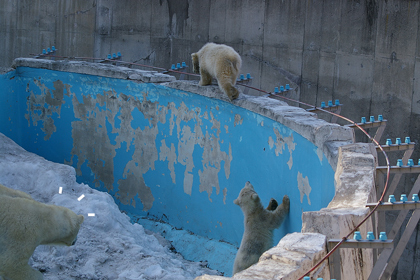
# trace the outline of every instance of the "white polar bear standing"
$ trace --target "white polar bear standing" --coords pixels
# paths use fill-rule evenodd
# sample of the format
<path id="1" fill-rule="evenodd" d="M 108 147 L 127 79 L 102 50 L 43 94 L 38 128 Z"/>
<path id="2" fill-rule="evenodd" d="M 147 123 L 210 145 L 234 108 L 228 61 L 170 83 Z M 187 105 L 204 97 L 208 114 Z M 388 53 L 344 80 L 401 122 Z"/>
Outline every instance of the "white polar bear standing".
<path id="1" fill-rule="evenodd" d="M 239 250 L 238 251 L 234 263 L 233 274 L 237 273 L 245 269 L 258 262 L 260 256 L 266 251 L 272 247 L 273 237 L 273 230 L 279 227 L 288 213 L 289 212 L 290 204 L 289 197 L 285 194 L 282 204 L 278 207 L 276 201 L 272 198 L 267 209 L 264 209 L 259 197 L 250 182 L 247 182 L 234 203 L 240 206 L 244 214 L 244 221 L 245 229 Z"/>
<path id="2" fill-rule="evenodd" d="M 207 43 L 196 53 L 192 54 L 193 71 L 201 76 L 199 85 L 203 86 L 211 84 L 212 78 L 216 78 L 218 82 L 219 87 L 231 100 L 236 99 L 239 95 L 239 91 L 234 87 L 239 74 L 242 61 L 240 55 L 232 48 L 223 44 Z"/>
<path id="3" fill-rule="evenodd" d="M 28 264 L 29 259 L 38 245 L 65 245 L 69 246 L 74 244 L 79 230 L 84 218 L 82 215 L 77 215 L 69 209 L 64 207 L 53 205 L 47 205 L 33 200 L 30 195 L 20 191 L 8 188 L 0 184 L 0 279 L 9 280 L 39 280 L 43 279 L 42 273 L 31 268 Z"/>

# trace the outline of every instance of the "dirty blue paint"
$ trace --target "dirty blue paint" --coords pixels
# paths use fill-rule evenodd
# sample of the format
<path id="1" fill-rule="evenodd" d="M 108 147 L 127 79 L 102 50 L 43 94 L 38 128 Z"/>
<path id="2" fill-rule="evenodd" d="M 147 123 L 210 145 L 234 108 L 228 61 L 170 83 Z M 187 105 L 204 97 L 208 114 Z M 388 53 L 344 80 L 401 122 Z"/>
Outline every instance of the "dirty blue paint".
<path id="1" fill-rule="evenodd" d="M 243 215 L 239 207 L 233 203 L 246 181 L 251 181 L 265 207 L 273 196 L 280 203 L 285 193 L 290 197 L 291 209 L 281 228 L 275 231 L 275 244 L 287 233 L 301 231 L 301 216 L 303 211 L 316 211 L 328 205 L 334 195 L 334 171 L 323 154 L 320 161 L 315 145 L 282 124 L 226 102 L 153 84 L 137 83 L 131 81 L 24 67 L 20 67 L 13 71 L 0 76 L 1 97 L 0 112 L 0 131 L 26 149 L 55 162 L 71 164 L 77 169 L 78 181 L 112 194 L 120 208 L 132 217 L 147 216 L 162 220 L 176 227 L 185 229 L 199 235 L 228 242 L 239 247 L 243 231 Z M 142 211 L 145 205 L 139 195 L 131 195 L 126 204 L 121 201 L 121 183 L 127 180 L 131 171 L 135 177 L 135 182 L 143 181 L 153 197 L 152 206 L 146 211 Z M 38 98 L 56 97 L 57 87 L 61 88 L 63 95 L 60 105 L 53 106 L 42 101 L 31 111 L 28 100 L 31 95 Z M 200 176 L 207 168 L 221 168 L 210 180 L 217 176 L 220 189 L 207 185 L 200 191 Z M 276 130 L 283 140 L 293 137 L 294 150 L 290 153 L 290 144 L 284 143 L 281 153 L 276 154 L 276 146 L 270 146 L 270 138 L 277 142 Z M 195 166 L 188 173 L 192 181 L 191 195 L 184 191 L 184 177 L 186 166 L 184 160 Z M 172 172 L 169 159 L 160 157 L 164 142 L 168 149 L 174 148 L 176 158 Z M 311 190 L 309 194 L 302 197 L 298 187 L 298 175 L 308 179 Z M 231 161 L 218 159 L 204 160 L 206 169 L 203 165 L 203 156 L 207 151 L 227 156 L 231 153 Z M 192 150 L 192 159 L 180 158 L 182 145 L 189 142 L 185 147 Z M 44 125 L 53 120 L 56 131 L 45 132 Z M 195 133 L 199 143 L 194 144 L 190 138 L 184 139 L 188 132 Z M 184 111 L 196 117 L 190 119 L 180 115 Z M 225 168 L 229 163 L 230 167 L 226 175 Z M 75 139 L 76 131 L 81 139 Z M 203 135 L 198 135 L 198 126 Z M 290 156 L 294 162 L 290 166 Z M 240 121 L 234 116 L 240 116 Z"/>

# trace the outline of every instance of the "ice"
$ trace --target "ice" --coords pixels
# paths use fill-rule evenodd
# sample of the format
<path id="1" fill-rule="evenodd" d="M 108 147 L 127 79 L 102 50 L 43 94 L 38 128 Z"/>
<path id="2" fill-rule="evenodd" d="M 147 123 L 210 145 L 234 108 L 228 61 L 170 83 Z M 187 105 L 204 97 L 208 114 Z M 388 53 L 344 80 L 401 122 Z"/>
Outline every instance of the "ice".
<path id="1" fill-rule="evenodd" d="M 188 261 L 171 251 L 169 242 L 155 237 L 157 233 L 151 234 L 138 224 L 131 224 L 128 216 L 120 212 L 112 197 L 107 193 L 101 192 L 91 188 L 87 185 L 77 183 L 75 171 L 73 167 L 48 161 L 41 157 L 26 151 L 4 135 L 0 133 L 0 184 L 29 193 L 33 199 L 44 203 L 64 206 L 85 217 L 85 221 L 81 226 L 76 244 L 70 247 L 41 245 L 37 247 L 29 263 L 32 267 L 41 271 L 46 279 L 62 280 L 75 279 L 178 279 L 192 279 L 203 274 L 218 274 L 216 270 L 211 270 L 200 263 Z M 88 216 L 88 213 L 95 213 L 95 216 Z M 63 194 L 58 194 L 61 186 Z M 78 200 L 83 195 L 82 199 Z"/>

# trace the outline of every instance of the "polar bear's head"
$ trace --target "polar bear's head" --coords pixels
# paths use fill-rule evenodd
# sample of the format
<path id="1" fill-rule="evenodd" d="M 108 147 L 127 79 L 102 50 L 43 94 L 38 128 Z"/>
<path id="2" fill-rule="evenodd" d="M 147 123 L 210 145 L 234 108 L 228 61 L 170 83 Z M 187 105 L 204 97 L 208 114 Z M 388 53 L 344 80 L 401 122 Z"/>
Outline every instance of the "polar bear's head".
<path id="1" fill-rule="evenodd" d="M 258 195 L 255 191 L 251 183 L 249 182 L 250 181 L 246 182 L 245 187 L 241 190 L 239 195 L 237 199 L 234 200 L 234 203 L 241 207 L 241 209 L 245 212 L 253 211 L 256 208 L 260 207 L 261 205 L 260 199 Z"/>
<path id="2" fill-rule="evenodd" d="M 193 72 L 197 74 L 201 73 L 200 72 L 199 58 L 197 53 L 192 53 L 191 55 L 193 67 Z"/>
<path id="3" fill-rule="evenodd" d="M 80 227 L 84 220 L 84 218 L 82 215 L 78 215 L 69 209 L 61 206 L 52 205 L 54 208 L 54 217 L 55 223 L 52 223 L 50 238 L 44 241 L 43 244 L 56 245 L 63 245 L 70 246 L 75 244 Z"/>

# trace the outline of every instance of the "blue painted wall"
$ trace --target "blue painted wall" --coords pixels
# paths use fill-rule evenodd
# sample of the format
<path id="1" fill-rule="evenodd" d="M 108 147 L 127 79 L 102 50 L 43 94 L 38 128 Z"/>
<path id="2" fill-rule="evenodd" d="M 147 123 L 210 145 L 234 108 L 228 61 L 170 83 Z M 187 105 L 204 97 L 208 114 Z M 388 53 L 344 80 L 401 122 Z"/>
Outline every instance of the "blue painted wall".
<path id="1" fill-rule="evenodd" d="M 14 71 L 0 76 L 0 131 L 26 149 L 53 161 L 70 164 L 76 168 L 79 181 L 112 194 L 120 208 L 133 217 L 146 215 L 166 221 L 176 227 L 186 229 L 203 236 L 226 241 L 239 246 L 243 231 L 243 215 L 239 207 L 233 203 L 246 181 L 250 181 L 266 206 L 272 196 L 280 202 L 284 194 L 290 195 L 291 211 L 281 228 L 275 231 L 275 243 L 287 233 L 301 231 L 301 216 L 303 211 L 314 211 L 327 206 L 334 195 L 334 172 L 324 155 L 309 141 L 287 127 L 262 116 L 225 102 L 155 84 L 138 83 L 131 81 L 24 67 L 19 67 Z"/>

